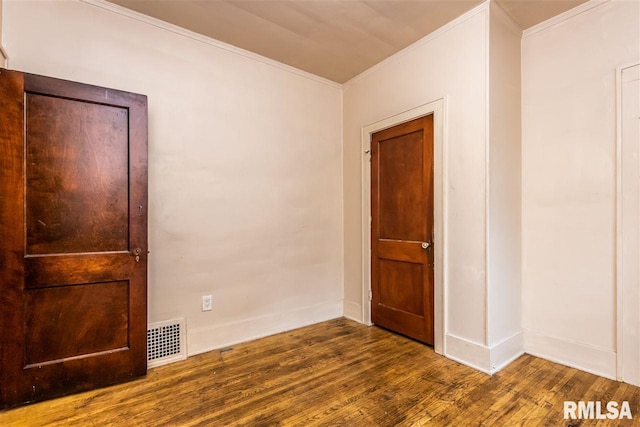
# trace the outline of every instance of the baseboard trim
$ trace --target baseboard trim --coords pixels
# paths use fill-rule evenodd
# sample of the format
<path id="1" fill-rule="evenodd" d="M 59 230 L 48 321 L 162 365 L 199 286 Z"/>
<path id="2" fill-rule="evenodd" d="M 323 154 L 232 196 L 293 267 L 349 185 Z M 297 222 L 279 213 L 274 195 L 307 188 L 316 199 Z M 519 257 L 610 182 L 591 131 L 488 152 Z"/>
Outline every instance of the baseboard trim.
<path id="1" fill-rule="evenodd" d="M 343 316 L 343 302 L 339 301 L 303 307 L 239 321 L 213 325 L 209 327 L 196 329 L 188 328 L 187 353 L 189 357 L 226 347 L 307 326 L 341 317 Z"/>
<path id="2" fill-rule="evenodd" d="M 525 353 L 573 368 L 611 379 L 616 380 L 616 352 L 602 348 L 552 337 L 530 330 L 521 330 L 490 348 L 451 334 L 446 335 L 446 357 L 481 372 L 491 375 L 500 371 Z M 188 357 L 306 326 L 342 317 L 361 323 L 359 316 L 354 316 L 355 308 L 361 307 L 355 303 L 336 302 L 319 304 L 240 321 L 227 323 L 188 331 L 188 343 L 199 342 L 207 343 L 201 346 L 191 345 L 187 350 Z"/>
<path id="3" fill-rule="evenodd" d="M 490 362 L 490 351 L 487 347 L 467 340 L 450 334 L 446 334 L 445 357 L 449 358 L 462 364 L 491 375 Z"/>
<path id="4" fill-rule="evenodd" d="M 525 352 L 534 356 L 610 379 L 616 380 L 616 365 L 617 357 L 616 352 L 591 345 L 565 340 L 549 336 L 533 331 L 524 329 L 524 348 Z"/>
<path id="5" fill-rule="evenodd" d="M 514 334 L 495 345 L 490 348 L 491 366 L 490 372 L 493 374 L 500 371 L 525 353 L 524 348 L 524 334 L 522 329 Z"/>
<path id="6" fill-rule="evenodd" d="M 354 302 L 346 301 L 344 303 L 344 317 L 357 322 L 365 324 L 362 318 L 362 308 L 360 304 Z"/>

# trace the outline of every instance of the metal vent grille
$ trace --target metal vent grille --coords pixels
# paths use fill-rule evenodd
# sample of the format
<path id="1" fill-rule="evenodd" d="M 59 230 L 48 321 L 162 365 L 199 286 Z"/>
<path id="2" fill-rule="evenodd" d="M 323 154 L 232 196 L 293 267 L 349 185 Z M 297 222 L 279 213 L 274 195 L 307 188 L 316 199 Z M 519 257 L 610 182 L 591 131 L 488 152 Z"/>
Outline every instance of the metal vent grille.
<path id="1" fill-rule="evenodd" d="M 184 318 L 162 322 L 160 322 L 149 325 L 147 332 L 147 360 L 148 368 L 186 359 L 186 342 L 185 337 L 186 335 Z"/>

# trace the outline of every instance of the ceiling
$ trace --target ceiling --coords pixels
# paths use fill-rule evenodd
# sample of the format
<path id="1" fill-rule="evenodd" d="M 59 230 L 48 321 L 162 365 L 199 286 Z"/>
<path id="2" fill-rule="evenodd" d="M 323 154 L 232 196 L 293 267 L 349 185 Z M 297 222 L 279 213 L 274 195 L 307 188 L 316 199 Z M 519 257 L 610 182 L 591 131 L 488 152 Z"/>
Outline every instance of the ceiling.
<path id="1" fill-rule="evenodd" d="M 430 33 L 483 2 L 485 0 L 107 0 L 113 3 L 272 59 L 339 83 L 343 83 Z M 497 0 L 503 8 L 523 30 L 583 3 L 588 0 Z"/>

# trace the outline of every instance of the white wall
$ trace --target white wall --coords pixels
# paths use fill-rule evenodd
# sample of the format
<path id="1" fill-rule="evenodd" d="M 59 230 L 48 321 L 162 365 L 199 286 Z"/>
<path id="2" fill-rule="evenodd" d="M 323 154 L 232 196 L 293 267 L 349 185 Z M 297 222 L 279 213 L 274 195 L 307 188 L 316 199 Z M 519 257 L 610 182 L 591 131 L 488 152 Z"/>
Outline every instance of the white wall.
<path id="1" fill-rule="evenodd" d="M 601 4 L 566 20 L 556 19 L 553 24 L 527 30 L 522 43 L 523 209 L 523 321 L 526 351 L 608 377 L 616 377 L 616 286 L 615 269 L 616 171 L 615 72 L 617 66 L 639 61 L 639 2 L 632 0 L 612 0 L 603 4 L 592 2 L 586 7 Z"/>
<path id="2" fill-rule="evenodd" d="M 485 230 L 486 209 L 485 174 L 487 110 L 487 29 L 486 8 L 480 8 L 431 35 L 352 80 L 344 85 L 344 175 L 345 315 L 363 321 L 362 305 L 370 303 L 362 299 L 362 240 L 361 129 L 375 122 L 441 98 L 446 97 L 445 140 L 445 203 L 447 208 L 445 230 L 445 280 L 447 307 L 445 349 L 448 355 L 487 370 L 489 366 L 486 355 L 485 302 Z"/>
<path id="3" fill-rule="evenodd" d="M 523 352 L 521 288 L 521 97 L 521 30 L 497 4 L 492 2 L 490 6 L 490 40 L 489 121 L 490 125 L 489 173 L 489 210 L 488 309 L 488 344 L 492 351 L 492 369 L 499 368 Z"/>
<path id="4" fill-rule="evenodd" d="M 188 349 L 191 354 L 342 315 L 343 281 L 342 259 L 341 90 L 337 85 L 238 51 L 179 31 L 169 31 L 81 1 L 32 1 L 8 0 L 4 2 L 4 42 L 11 54 L 11 66 L 15 69 L 147 94 L 149 102 L 150 273 L 149 288 L 149 318 L 151 322 L 180 317 L 187 318 Z M 200 312 L 200 301 L 203 294 L 213 294 L 213 312 Z"/>

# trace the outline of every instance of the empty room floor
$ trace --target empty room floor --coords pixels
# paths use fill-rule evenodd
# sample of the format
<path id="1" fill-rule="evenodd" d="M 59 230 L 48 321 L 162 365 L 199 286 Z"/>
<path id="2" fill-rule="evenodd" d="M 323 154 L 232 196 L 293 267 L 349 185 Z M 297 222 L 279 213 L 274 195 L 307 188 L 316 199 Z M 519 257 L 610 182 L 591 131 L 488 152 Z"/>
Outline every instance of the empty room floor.
<path id="1" fill-rule="evenodd" d="M 528 355 L 523 356 L 497 374 L 490 376 L 435 354 L 432 348 L 377 327 L 368 327 L 346 319 L 337 319 L 227 348 L 191 357 L 184 361 L 151 369 L 146 378 L 123 384 L 0 412 L 0 426 L 99 426 L 116 425 L 139 426 L 219 426 L 236 425 L 259 426 L 283 425 L 300 426 L 322 425 L 333 426 L 499 426 L 638 425 L 640 402 L 640 388 L 600 377 Z M 564 419 L 564 401 L 629 401 L 635 420 L 599 420 L 573 421 Z"/>

